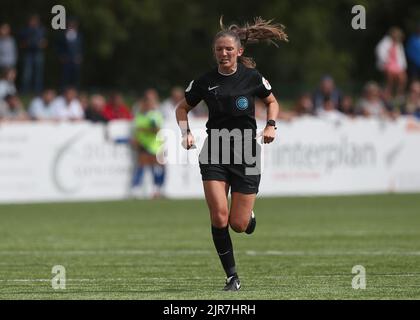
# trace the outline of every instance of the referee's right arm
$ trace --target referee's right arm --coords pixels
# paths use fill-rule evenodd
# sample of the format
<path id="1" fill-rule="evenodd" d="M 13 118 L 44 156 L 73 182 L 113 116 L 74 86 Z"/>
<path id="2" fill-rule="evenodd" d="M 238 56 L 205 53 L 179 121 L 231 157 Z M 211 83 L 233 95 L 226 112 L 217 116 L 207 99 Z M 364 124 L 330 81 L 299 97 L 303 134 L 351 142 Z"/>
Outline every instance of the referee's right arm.
<path id="1" fill-rule="evenodd" d="M 183 147 L 187 149 L 187 150 L 191 148 L 191 147 L 194 143 L 194 139 L 190 131 L 188 121 L 188 112 L 192 110 L 194 108 L 187 104 L 187 103 L 185 99 L 183 99 L 178 105 L 176 109 L 176 118 L 179 126 L 181 130 L 182 138 L 182 143 Z"/>

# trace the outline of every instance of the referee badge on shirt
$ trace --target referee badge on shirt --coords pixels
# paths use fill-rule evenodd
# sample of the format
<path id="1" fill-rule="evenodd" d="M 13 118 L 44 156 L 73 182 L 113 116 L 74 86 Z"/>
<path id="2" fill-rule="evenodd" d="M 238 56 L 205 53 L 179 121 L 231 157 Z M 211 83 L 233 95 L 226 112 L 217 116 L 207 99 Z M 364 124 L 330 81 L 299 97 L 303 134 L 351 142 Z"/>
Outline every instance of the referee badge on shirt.
<path id="1" fill-rule="evenodd" d="M 246 97 L 242 96 L 236 99 L 236 106 L 239 110 L 243 110 L 247 109 L 249 105 L 248 100 Z"/>

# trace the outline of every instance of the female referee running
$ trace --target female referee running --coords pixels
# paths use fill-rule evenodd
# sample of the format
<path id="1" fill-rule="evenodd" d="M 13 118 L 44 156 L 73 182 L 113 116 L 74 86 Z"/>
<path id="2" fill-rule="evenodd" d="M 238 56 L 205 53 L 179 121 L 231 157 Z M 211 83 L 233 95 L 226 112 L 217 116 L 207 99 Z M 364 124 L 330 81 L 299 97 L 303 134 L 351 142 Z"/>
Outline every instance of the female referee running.
<path id="1" fill-rule="evenodd" d="M 273 40 L 288 41 L 283 26 L 256 17 L 253 25 L 247 24 L 243 27 L 232 25 L 226 28 L 220 20 L 222 30 L 215 35 L 213 45 L 214 55 L 218 66 L 191 83 L 185 91 L 185 99 L 181 101 L 176 110 L 176 117 L 181 130 L 184 148 L 189 149 L 194 145 L 194 139 L 188 125 L 188 113 L 203 99 L 209 108 L 209 118 L 206 125 L 208 137 L 200 154 L 200 167 L 206 199 L 210 213 L 212 236 L 217 251 L 227 277 L 224 291 L 237 291 L 241 287 L 235 264 L 232 242 L 229 233 L 229 225 L 236 232 L 250 234 L 254 231 L 256 224 L 253 208 L 260 181 L 260 172 L 250 172 L 245 169 L 256 167 L 257 160 L 253 163 L 244 160 L 247 146 L 251 146 L 254 159 L 258 156 L 256 137 L 255 107 L 254 102 L 255 97 L 261 98 L 267 108 L 267 124 L 264 129 L 262 138 L 264 143 L 271 143 L 275 137 L 275 122 L 280 108 L 271 90 L 271 86 L 255 68 L 255 63 L 251 58 L 243 56 L 245 46 L 250 43 L 257 43 L 263 41 L 274 43 Z M 226 138 L 223 145 L 215 144 L 220 142 L 220 132 L 237 132 L 241 132 L 239 148 L 237 142 L 237 135 L 229 135 L 227 149 L 230 156 L 228 163 L 220 158 L 220 151 L 226 150 Z M 237 154 L 239 149 L 241 162 L 233 161 L 232 156 Z M 231 205 L 229 211 L 228 202 L 229 187 L 231 191 Z M 218 132 L 219 136 L 215 139 L 214 132 Z M 246 131 L 252 133 L 247 136 Z"/>

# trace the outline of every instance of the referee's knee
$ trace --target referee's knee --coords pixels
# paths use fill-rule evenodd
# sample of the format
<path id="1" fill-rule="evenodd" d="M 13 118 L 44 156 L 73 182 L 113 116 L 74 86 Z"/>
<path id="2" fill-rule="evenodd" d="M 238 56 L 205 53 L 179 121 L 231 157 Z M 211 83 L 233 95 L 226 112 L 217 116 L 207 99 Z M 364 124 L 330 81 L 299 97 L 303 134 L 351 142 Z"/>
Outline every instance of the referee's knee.
<path id="1" fill-rule="evenodd" d="M 250 222 L 243 219 L 231 219 L 230 217 L 229 222 L 229 224 L 234 231 L 238 233 L 239 233 L 245 232 L 246 228 L 247 230 L 248 222 Z"/>
<path id="2" fill-rule="evenodd" d="M 211 213 L 211 221 L 213 226 L 217 228 L 225 228 L 228 224 L 228 211 L 226 210 L 220 209 L 222 210 L 212 210 Z"/>

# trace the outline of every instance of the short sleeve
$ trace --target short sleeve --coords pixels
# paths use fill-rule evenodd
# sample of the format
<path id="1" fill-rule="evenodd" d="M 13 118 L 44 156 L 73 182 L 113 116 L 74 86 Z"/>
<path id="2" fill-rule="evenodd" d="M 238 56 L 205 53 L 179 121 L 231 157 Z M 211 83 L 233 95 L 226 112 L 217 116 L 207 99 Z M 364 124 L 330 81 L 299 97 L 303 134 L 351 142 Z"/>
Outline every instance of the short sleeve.
<path id="1" fill-rule="evenodd" d="M 194 107 L 203 99 L 201 91 L 197 81 L 194 80 L 193 79 L 185 90 L 185 97 L 186 101 L 189 106 Z"/>
<path id="2" fill-rule="evenodd" d="M 262 99 L 266 98 L 267 97 L 272 93 L 272 88 L 270 84 L 261 74 L 257 73 L 257 83 L 256 96 Z"/>

